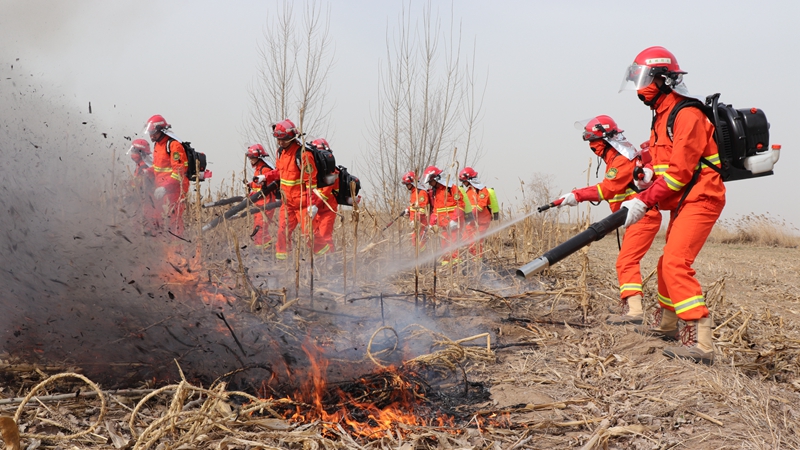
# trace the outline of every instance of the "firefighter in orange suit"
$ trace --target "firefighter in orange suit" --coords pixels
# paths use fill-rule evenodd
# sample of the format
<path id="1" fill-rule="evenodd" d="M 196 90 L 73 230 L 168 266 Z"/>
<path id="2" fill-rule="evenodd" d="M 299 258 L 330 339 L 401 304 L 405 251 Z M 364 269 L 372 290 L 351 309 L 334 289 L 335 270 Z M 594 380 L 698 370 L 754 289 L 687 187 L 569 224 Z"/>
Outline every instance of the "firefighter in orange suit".
<path id="1" fill-rule="evenodd" d="M 136 194 L 136 200 L 141 202 L 142 206 L 142 223 L 146 233 L 151 233 L 158 219 L 153 197 L 153 193 L 155 188 L 155 173 L 152 165 L 152 154 L 149 143 L 143 139 L 134 139 L 129 150 L 131 158 L 136 165 L 131 183 L 131 187 Z"/>
<path id="2" fill-rule="evenodd" d="M 491 209 L 491 197 L 489 188 L 482 184 L 478 178 L 478 174 L 472 167 L 465 167 L 459 174 L 459 179 L 464 187 L 466 198 L 472 206 L 472 217 L 475 221 L 468 221 L 465 225 L 462 237 L 465 241 L 471 241 L 469 249 L 471 255 L 482 256 L 483 252 L 483 239 L 478 237 L 487 231 L 493 218 L 493 213 Z M 470 215 L 465 215 L 469 219 Z"/>
<path id="3" fill-rule="evenodd" d="M 658 294 L 661 317 L 658 326 L 648 329 L 649 333 L 662 337 L 676 336 L 678 317 L 686 323 L 680 333 L 681 346 L 667 347 L 662 351 L 667 357 L 688 359 L 706 364 L 713 364 L 712 321 L 705 303 L 702 286 L 694 276 L 692 265 L 726 204 L 725 189 L 721 175 L 710 166 L 720 166 L 720 159 L 714 137 L 714 127 L 701 110 L 691 107 L 684 108 L 676 116 L 672 130 L 667 130 L 667 119 L 675 105 L 690 94 L 682 81 L 684 73 L 673 54 L 663 47 L 650 47 L 641 52 L 627 70 L 620 91 L 627 89 L 636 90 L 639 98 L 655 113 L 651 132 L 650 147 L 655 175 L 652 185 L 634 198 L 623 203 L 628 212 L 625 227 L 631 226 L 646 215 L 647 210 L 657 206 L 662 211 L 671 211 L 663 253 L 658 262 Z"/>
<path id="4" fill-rule="evenodd" d="M 604 161 L 606 170 L 603 180 L 598 184 L 575 190 L 561 197 L 562 201 L 559 206 L 573 206 L 584 201 L 598 202 L 606 199 L 612 212 L 618 211 L 624 201 L 632 198 L 639 189 L 634 178 L 634 170 L 641 159 L 638 151 L 627 141 L 614 120 L 605 114 L 593 118 L 575 123 L 576 128 L 582 130 L 584 141 L 588 141 L 592 152 Z M 620 292 L 620 297 L 624 311 L 622 315 L 613 315 L 606 318 L 607 323 L 615 325 L 630 324 L 642 324 L 643 317 L 642 294 L 642 280 L 640 262 L 651 246 L 654 239 L 660 228 L 662 218 L 658 209 L 654 208 L 647 213 L 643 219 L 626 230 L 616 262 L 616 267 Z"/>
<path id="5" fill-rule="evenodd" d="M 317 196 L 312 194 L 312 190 L 316 188 L 317 171 L 313 156 L 310 152 L 303 152 L 296 127 L 290 120 L 286 119 L 273 125 L 273 136 L 277 139 L 278 147 L 276 170 L 270 171 L 265 180 L 266 184 L 279 179 L 282 204 L 279 213 L 279 223 L 277 232 L 276 251 L 276 259 L 281 260 L 286 260 L 291 249 L 291 235 L 295 228 L 300 224 L 303 235 L 307 236 L 312 230 L 311 222 L 319 209 L 321 202 Z"/>
<path id="6" fill-rule="evenodd" d="M 419 245 L 419 251 L 424 250 L 427 239 L 427 234 L 428 220 L 430 204 L 427 190 L 422 186 L 417 183 L 417 178 L 414 171 L 410 171 L 403 175 L 401 180 L 410 193 L 409 205 L 405 210 L 403 215 L 409 218 L 412 228 L 411 241 L 413 247 Z M 417 223 L 419 228 L 416 229 Z"/>
<path id="7" fill-rule="evenodd" d="M 435 166 L 430 166 L 423 172 L 423 182 L 431 186 L 428 193 L 432 206 L 432 212 L 429 222 L 430 227 L 439 232 L 441 237 L 440 241 L 442 250 L 451 249 L 443 257 L 441 264 L 458 263 L 458 234 L 460 226 L 459 219 L 459 203 L 464 204 L 463 196 L 457 186 L 453 183 L 446 187 L 441 181 L 442 170 Z"/>
<path id="8" fill-rule="evenodd" d="M 315 197 L 318 204 L 318 211 L 314 220 L 313 226 L 314 230 L 314 244 L 315 254 L 321 255 L 335 252 L 335 247 L 333 238 L 333 234 L 338 208 L 338 203 L 336 199 L 339 188 L 339 179 L 337 170 L 337 175 L 331 185 L 318 188 L 313 191 Z M 318 149 L 323 150 L 331 151 L 329 144 L 326 139 L 320 138 L 312 141 L 312 145 Z"/>
<path id="9" fill-rule="evenodd" d="M 182 144 L 179 140 L 169 135 L 171 126 L 161 115 L 154 115 L 147 121 L 143 133 L 149 136 L 153 144 L 153 169 L 155 173 L 155 188 L 153 196 L 157 215 L 159 220 L 157 224 L 158 228 L 167 230 L 178 236 L 182 236 L 184 229 L 183 215 L 185 208 L 186 196 L 188 192 L 189 181 L 186 175 L 188 168 L 188 159 Z"/>
<path id="10" fill-rule="evenodd" d="M 252 181 L 247 183 L 250 195 L 261 190 L 266 186 L 266 180 L 269 173 L 275 169 L 267 160 L 268 155 L 264 148 L 261 144 L 254 144 L 247 149 L 246 154 L 253 169 L 253 174 Z M 269 225 L 273 221 L 274 209 L 257 212 L 253 217 L 254 226 L 251 234 L 251 238 L 257 248 L 265 249 L 272 243 L 272 237 L 269 232 Z M 254 203 L 255 206 L 263 209 L 264 205 L 275 201 L 275 194 L 272 190 L 269 194 Z"/>

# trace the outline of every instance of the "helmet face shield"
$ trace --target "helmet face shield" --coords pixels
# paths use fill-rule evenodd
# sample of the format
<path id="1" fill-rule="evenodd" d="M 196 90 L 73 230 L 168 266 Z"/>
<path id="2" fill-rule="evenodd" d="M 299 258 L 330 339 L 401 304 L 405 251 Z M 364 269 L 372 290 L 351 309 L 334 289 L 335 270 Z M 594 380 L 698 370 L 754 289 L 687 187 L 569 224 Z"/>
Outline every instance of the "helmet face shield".
<path id="1" fill-rule="evenodd" d="M 653 74 L 653 67 L 645 65 L 640 65 L 636 63 L 632 63 L 626 70 L 619 91 L 629 90 L 636 91 L 652 84 L 655 78 Z"/>

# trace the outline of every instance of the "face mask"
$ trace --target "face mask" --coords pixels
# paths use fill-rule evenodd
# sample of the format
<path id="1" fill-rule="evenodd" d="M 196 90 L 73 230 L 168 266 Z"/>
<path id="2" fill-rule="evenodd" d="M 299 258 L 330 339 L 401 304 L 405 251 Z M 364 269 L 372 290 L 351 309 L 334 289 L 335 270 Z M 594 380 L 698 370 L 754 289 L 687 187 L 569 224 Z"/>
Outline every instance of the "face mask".
<path id="1" fill-rule="evenodd" d="M 637 94 L 639 98 L 645 105 L 649 106 L 653 109 L 658 99 L 661 95 L 661 92 L 655 82 L 644 88 L 637 90 Z"/>
<path id="2" fill-rule="evenodd" d="M 593 141 L 592 140 L 589 144 L 592 150 L 596 155 L 601 156 L 607 145 L 604 140 L 600 139 L 597 140 Z"/>

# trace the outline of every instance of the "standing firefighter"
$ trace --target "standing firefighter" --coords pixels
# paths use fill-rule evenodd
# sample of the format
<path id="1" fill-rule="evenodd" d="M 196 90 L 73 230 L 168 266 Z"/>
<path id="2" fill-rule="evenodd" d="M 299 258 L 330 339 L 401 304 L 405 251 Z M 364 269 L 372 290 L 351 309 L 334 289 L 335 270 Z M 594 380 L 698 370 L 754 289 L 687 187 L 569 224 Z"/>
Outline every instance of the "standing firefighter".
<path id="1" fill-rule="evenodd" d="M 143 139 L 134 139 L 129 150 L 131 158 L 136 165 L 131 183 L 131 187 L 136 196 L 136 200 L 142 204 L 142 222 L 146 233 L 151 233 L 158 219 L 153 197 L 155 186 L 155 174 L 152 165 L 152 154 L 149 143 Z"/>
<path id="2" fill-rule="evenodd" d="M 588 120 L 576 122 L 575 126 L 583 131 L 583 141 L 588 141 L 592 152 L 604 161 L 606 168 L 604 179 L 598 184 L 575 190 L 561 197 L 562 201 L 560 205 L 574 206 L 583 201 L 597 202 L 606 199 L 613 213 L 618 211 L 624 201 L 633 198 L 638 190 L 634 182 L 634 172 L 639 158 L 636 150 L 625 138 L 614 120 L 606 115 L 601 115 Z M 651 246 L 661 224 L 661 214 L 657 208 L 653 208 L 638 222 L 627 229 L 623 238 L 616 264 L 621 301 L 625 310 L 622 315 L 613 315 L 607 318 L 607 323 L 615 325 L 630 324 L 642 324 L 643 315 L 642 298 L 642 280 L 640 262 Z"/>
<path id="3" fill-rule="evenodd" d="M 171 232 L 178 236 L 182 236 L 184 229 L 183 214 L 185 209 L 186 195 L 188 191 L 189 181 L 186 175 L 188 168 L 188 159 L 183 146 L 178 140 L 172 139 L 166 134 L 171 127 L 161 115 L 154 115 L 147 120 L 142 134 L 148 135 L 153 143 L 153 169 L 155 173 L 155 189 L 153 195 L 156 211 L 158 218 L 157 227 Z"/>
<path id="4" fill-rule="evenodd" d="M 275 169 L 267 160 L 268 156 L 264 148 L 261 144 L 254 144 L 247 149 L 246 154 L 254 171 L 252 181 L 247 183 L 250 195 L 266 187 L 268 174 Z M 253 204 L 262 209 L 253 216 L 254 226 L 251 236 L 256 247 L 263 249 L 267 248 L 273 241 L 268 229 L 274 214 L 274 210 L 263 210 L 265 204 L 275 201 L 275 194 L 273 190 L 268 194 Z"/>
<path id="5" fill-rule="evenodd" d="M 714 127 L 699 108 L 683 108 L 675 118 L 672 130 L 667 129 L 668 117 L 675 106 L 689 94 L 682 82 L 683 73 L 674 55 L 663 47 L 650 47 L 639 53 L 627 70 L 620 90 L 636 90 L 639 98 L 655 113 L 651 132 L 650 145 L 655 175 L 652 185 L 634 198 L 623 203 L 628 212 L 625 226 L 629 227 L 644 217 L 648 209 L 655 207 L 671 212 L 663 253 L 658 262 L 658 296 L 661 316 L 659 326 L 647 330 L 652 334 L 663 337 L 676 335 L 678 317 L 686 322 L 680 334 L 681 346 L 664 348 L 663 353 L 668 357 L 689 359 L 706 364 L 713 364 L 712 324 L 699 281 L 694 276 L 692 265 L 721 213 L 726 201 L 723 181 L 719 173 L 707 165 L 720 165 L 720 159 L 714 137 Z"/>
<path id="6" fill-rule="evenodd" d="M 280 189 L 283 202 L 279 211 L 279 221 L 276 246 L 276 259 L 281 260 L 287 259 L 288 253 L 291 249 L 291 234 L 299 223 L 303 234 L 307 236 L 309 232 L 313 232 L 312 221 L 319 209 L 317 204 L 312 203 L 317 197 L 311 194 L 312 190 L 316 188 L 317 170 L 313 157 L 310 152 L 304 152 L 295 125 L 287 119 L 273 125 L 273 136 L 277 139 L 278 147 L 276 170 L 270 172 L 266 179 L 267 183 L 280 179 Z"/>
<path id="7" fill-rule="evenodd" d="M 424 249 L 427 238 L 426 230 L 428 226 L 428 220 L 430 204 L 428 193 L 424 186 L 418 184 L 415 172 L 410 171 L 403 175 L 401 180 L 410 193 L 409 205 L 404 212 L 404 216 L 408 216 L 413 230 L 411 236 L 412 246 L 419 246 L 420 251 Z"/>
<path id="8" fill-rule="evenodd" d="M 464 205 L 463 196 L 456 185 L 445 186 L 441 181 L 442 170 L 435 166 L 430 166 L 423 172 L 423 183 L 430 185 L 429 195 L 432 206 L 432 212 L 429 222 L 430 227 L 441 234 L 441 250 L 450 249 L 443 257 L 441 264 L 458 263 L 458 232 L 460 227 L 459 220 L 459 204 Z"/>
<path id="9" fill-rule="evenodd" d="M 467 223 L 462 236 L 464 240 L 471 242 L 469 249 L 471 255 L 482 256 L 483 252 L 483 238 L 481 237 L 488 229 L 493 218 L 497 218 L 499 214 L 499 210 L 496 198 L 493 190 L 482 184 L 478 178 L 478 174 L 472 167 L 465 167 L 459 174 L 459 179 L 463 185 L 466 198 L 472 206 L 472 214 L 475 220 L 473 223 Z"/>
<path id="10" fill-rule="evenodd" d="M 336 199 L 339 189 L 339 178 L 337 173 L 334 182 L 328 186 L 314 189 L 313 192 L 316 198 L 312 199 L 317 205 L 318 210 L 313 225 L 314 231 L 314 247 L 316 255 L 321 255 L 335 252 L 333 236 L 334 227 L 338 209 L 338 203 Z M 311 143 L 316 149 L 322 150 L 331 151 L 329 144 L 326 139 L 320 138 L 315 140 Z"/>

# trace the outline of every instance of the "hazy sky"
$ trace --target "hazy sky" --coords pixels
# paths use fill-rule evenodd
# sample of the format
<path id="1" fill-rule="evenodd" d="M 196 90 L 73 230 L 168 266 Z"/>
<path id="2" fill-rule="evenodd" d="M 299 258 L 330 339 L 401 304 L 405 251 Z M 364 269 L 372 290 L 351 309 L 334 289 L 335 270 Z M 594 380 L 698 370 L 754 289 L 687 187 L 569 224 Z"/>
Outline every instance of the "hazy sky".
<path id="1" fill-rule="evenodd" d="M 785 147 L 773 177 L 729 183 L 725 218 L 764 212 L 800 227 L 800 212 L 794 199 L 796 182 L 789 172 L 799 163 L 797 135 L 792 134 L 797 118 L 800 41 L 800 1 L 673 1 L 668 3 L 620 1 L 470 1 L 432 1 L 443 17 L 461 20 L 464 42 L 475 46 L 475 65 L 487 82 L 480 132 L 485 155 L 476 167 L 485 183 L 496 188 L 502 202 L 519 205 L 519 179 L 529 181 L 535 173 L 552 174 L 555 189 L 563 192 L 586 184 L 586 169 L 591 153 L 573 126 L 574 121 L 604 113 L 613 116 L 633 144 L 648 138 L 651 114 L 632 92 L 617 93 L 624 71 L 641 49 L 662 44 L 675 54 L 693 94 L 722 93 L 721 100 L 738 108 L 762 107 L 771 123 L 771 141 Z M 87 113 L 91 101 L 94 119 L 106 124 L 110 140 L 139 133 L 145 120 L 153 114 L 164 114 L 177 134 L 208 155 L 216 182 L 242 167 L 245 142 L 241 132 L 248 110 L 248 85 L 253 81 L 258 63 L 257 50 L 269 12 L 277 10 L 275 1 L 88 1 L 0 0 L 0 64 L 25 71 L 73 100 L 76 106 Z M 365 131 L 378 100 L 378 76 L 381 62 L 386 60 L 385 41 L 403 7 L 402 1 L 330 1 L 330 36 L 335 46 L 335 62 L 329 81 L 329 103 L 333 106 L 331 127 L 326 136 L 336 151 L 337 161 L 349 166 L 370 152 Z M 608 212 L 607 205 L 594 208 L 597 219 Z M 412 2 L 412 12 L 420 13 L 423 2 Z"/>

